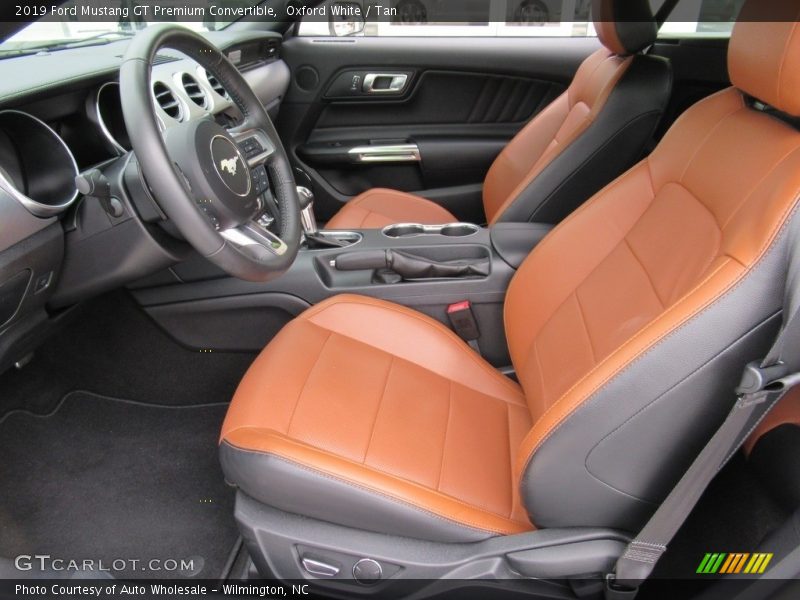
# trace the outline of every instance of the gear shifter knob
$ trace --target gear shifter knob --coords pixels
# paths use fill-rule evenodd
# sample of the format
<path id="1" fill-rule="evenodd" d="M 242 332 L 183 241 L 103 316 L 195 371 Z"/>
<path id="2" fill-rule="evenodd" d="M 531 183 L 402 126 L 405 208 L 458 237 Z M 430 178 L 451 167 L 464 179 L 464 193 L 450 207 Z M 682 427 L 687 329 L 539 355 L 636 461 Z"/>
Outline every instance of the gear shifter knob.
<path id="1" fill-rule="evenodd" d="M 311 190 L 302 186 L 298 186 L 297 190 L 301 212 L 301 222 L 305 235 L 313 235 L 318 232 L 318 228 L 315 216 L 313 210 L 314 196 Z"/>
<path id="2" fill-rule="evenodd" d="M 314 198 L 313 192 L 309 188 L 302 186 L 297 186 L 297 192 L 299 200 L 299 205 L 301 210 L 304 210 L 313 204 Z"/>
<path id="3" fill-rule="evenodd" d="M 301 222 L 305 235 L 313 235 L 318 232 L 318 228 L 315 216 L 313 210 L 314 196 L 311 190 L 302 186 L 298 186 L 297 190 L 299 201 L 299 205 L 301 212 Z"/>

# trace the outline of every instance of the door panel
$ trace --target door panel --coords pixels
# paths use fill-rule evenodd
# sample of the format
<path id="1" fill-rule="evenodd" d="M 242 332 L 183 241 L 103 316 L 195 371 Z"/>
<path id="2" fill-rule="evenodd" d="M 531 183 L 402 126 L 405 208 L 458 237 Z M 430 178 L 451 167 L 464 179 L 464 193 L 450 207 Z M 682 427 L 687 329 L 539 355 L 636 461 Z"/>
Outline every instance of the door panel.
<path id="1" fill-rule="evenodd" d="M 480 186 L 491 163 L 510 139 L 529 121 L 565 89 L 583 59 L 599 47 L 597 40 L 584 38 L 375 38 L 293 38 L 283 43 L 282 56 L 293 72 L 292 84 L 285 99 L 277 125 L 296 165 L 307 173 L 317 198 L 316 208 L 321 220 L 328 219 L 352 196 L 372 187 L 387 187 L 418 193 L 442 204 L 463 220 L 483 221 Z M 370 94 L 363 85 L 369 75 L 384 75 L 375 80 L 382 90 Z M 351 152 L 366 147 L 376 151 Z M 406 75 L 402 83 L 392 76 Z M 394 81 L 396 89 L 387 91 Z"/>
<path id="2" fill-rule="evenodd" d="M 392 125 L 405 125 L 487 123 L 522 123 L 565 88 L 562 84 L 514 77 L 489 76 L 479 73 L 446 72 L 430 70 L 412 80 L 407 98 L 400 102 L 392 101 Z M 360 96 L 356 98 L 328 102 L 323 110 L 315 127 L 320 128 L 351 126 L 369 126 L 383 123 L 387 118 L 387 99 L 368 96 Z"/>

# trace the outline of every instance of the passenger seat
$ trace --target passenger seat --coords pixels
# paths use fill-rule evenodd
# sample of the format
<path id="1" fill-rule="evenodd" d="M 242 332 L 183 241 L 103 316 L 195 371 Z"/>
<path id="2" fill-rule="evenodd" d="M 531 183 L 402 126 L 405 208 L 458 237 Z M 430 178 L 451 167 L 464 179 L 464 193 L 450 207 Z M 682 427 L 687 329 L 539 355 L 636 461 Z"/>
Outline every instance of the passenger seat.
<path id="1" fill-rule="evenodd" d="M 603 47 L 582 64 L 569 88 L 516 135 L 493 163 L 484 182 L 483 201 L 487 222 L 529 222 L 558 223 L 586 200 L 638 161 L 661 119 L 671 94 L 673 70 L 666 59 L 644 53 L 656 41 L 658 30 L 647 0 L 593 0 L 594 24 Z M 401 222 L 436 224 L 458 221 L 456 217 L 438 204 L 413 194 L 380 188 L 365 191 L 347 203 L 328 223 L 328 229 L 379 228 Z"/>

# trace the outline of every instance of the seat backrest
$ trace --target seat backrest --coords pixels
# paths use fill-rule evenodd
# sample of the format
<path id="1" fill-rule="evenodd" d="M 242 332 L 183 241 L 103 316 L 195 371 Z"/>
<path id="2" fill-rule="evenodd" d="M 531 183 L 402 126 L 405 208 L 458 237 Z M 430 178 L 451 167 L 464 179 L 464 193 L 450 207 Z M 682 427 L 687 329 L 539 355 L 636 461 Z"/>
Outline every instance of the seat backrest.
<path id="1" fill-rule="evenodd" d="M 523 502 L 536 526 L 605 526 L 637 530 L 668 492 L 728 412 L 743 366 L 764 355 L 779 326 L 787 268 L 787 240 L 800 233 L 797 205 L 800 194 L 800 135 L 792 118 L 800 116 L 800 27 L 796 22 L 741 22 L 735 27 L 728 55 L 733 86 L 695 105 L 676 122 L 652 155 L 601 191 L 554 230 L 526 260 L 510 285 L 505 308 L 506 330 L 511 354 L 535 423 L 518 451 L 515 466 Z M 748 0 L 742 18 L 756 20 L 753 11 L 775 9 L 785 0 Z M 790 21 L 800 18 L 798 3 L 792 3 Z"/>
<path id="2" fill-rule="evenodd" d="M 593 13 L 598 36 L 604 47 L 592 55 L 582 64 L 568 89 L 539 114 L 512 140 L 495 161 L 488 173 L 484 186 L 484 207 L 488 223 L 530 221 L 557 223 L 588 198 L 639 160 L 666 108 L 672 90 L 672 71 L 667 59 L 640 54 L 658 37 L 648 0 L 594 0 Z"/>

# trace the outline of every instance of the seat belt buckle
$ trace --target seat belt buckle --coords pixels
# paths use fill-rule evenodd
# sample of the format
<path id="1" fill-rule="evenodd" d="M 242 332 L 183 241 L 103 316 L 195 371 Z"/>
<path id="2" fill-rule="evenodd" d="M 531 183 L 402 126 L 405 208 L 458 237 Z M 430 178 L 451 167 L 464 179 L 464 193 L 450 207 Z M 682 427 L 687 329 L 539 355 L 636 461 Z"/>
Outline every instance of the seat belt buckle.
<path id="1" fill-rule="evenodd" d="M 606 575 L 605 580 L 604 596 L 605 600 L 634 600 L 639 592 L 639 587 L 631 587 L 617 583 L 614 573 Z"/>
<path id="2" fill-rule="evenodd" d="M 749 406 L 763 402 L 766 398 L 770 386 L 779 382 L 786 374 L 787 369 L 783 363 L 779 363 L 775 365 L 767 367 L 763 367 L 761 361 L 754 361 L 745 366 L 739 386 L 735 390 L 739 400 L 739 406 L 743 408 Z"/>
<path id="3" fill-rule="evenodd" d="M 468 343 L 472 348 L 477 350 L 477 340 L 480 336 L 479 329 L 469 300 L 460 302 L 449 305 L 446 310 L 450 323 L 456 334 Z"/>

